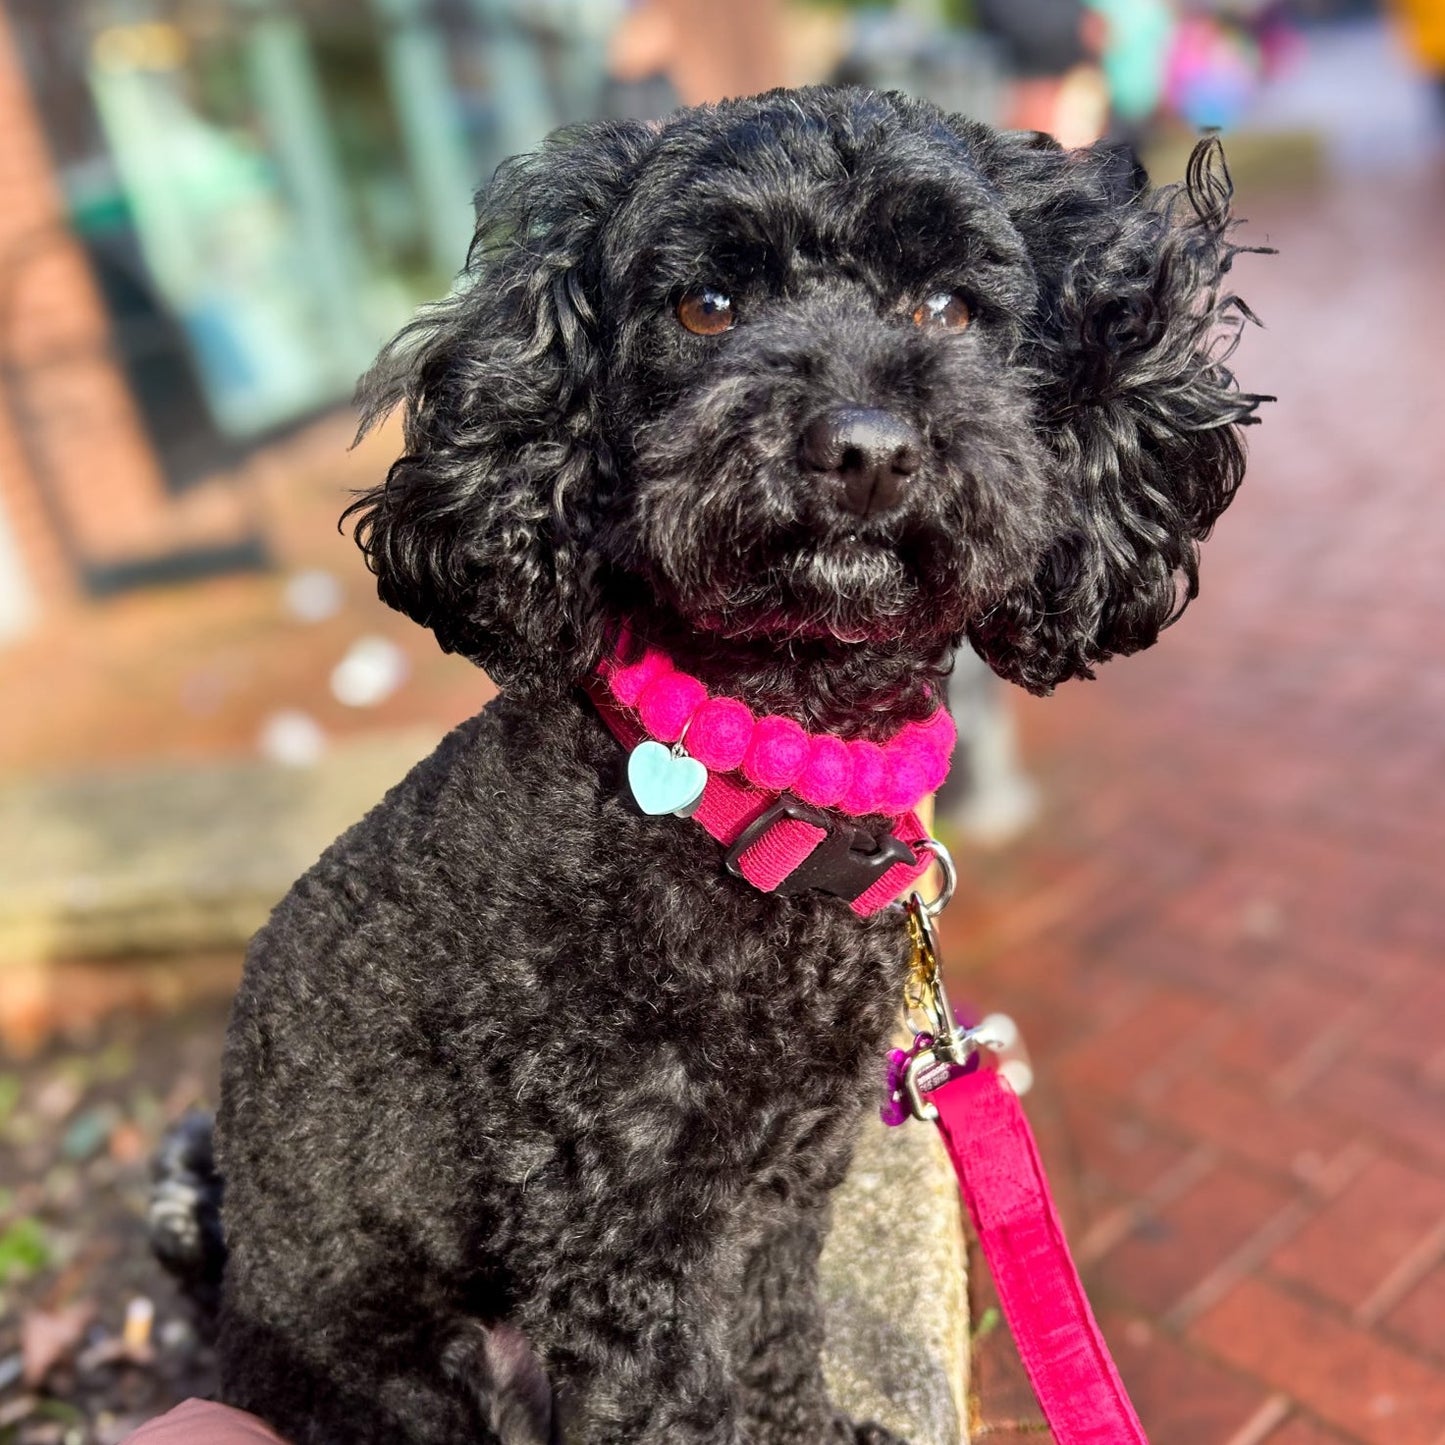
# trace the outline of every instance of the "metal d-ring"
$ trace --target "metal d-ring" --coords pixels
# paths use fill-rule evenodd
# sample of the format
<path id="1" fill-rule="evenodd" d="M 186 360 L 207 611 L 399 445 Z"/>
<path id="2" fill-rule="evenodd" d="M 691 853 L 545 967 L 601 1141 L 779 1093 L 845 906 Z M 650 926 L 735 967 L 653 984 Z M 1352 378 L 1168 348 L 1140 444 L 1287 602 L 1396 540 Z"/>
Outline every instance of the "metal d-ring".
<path id="1" fill-rule="evenodd" d="M 933 900 L 921 903 L 922 912 L 930 919 L 937 917 L 948 905 L 954 895 L 957 883 L 956 867 L 946 846 L 936 839 L 928 836 L 916 846 L 933 855 L 943 877 L 943 885 L 939 893 Z"/>

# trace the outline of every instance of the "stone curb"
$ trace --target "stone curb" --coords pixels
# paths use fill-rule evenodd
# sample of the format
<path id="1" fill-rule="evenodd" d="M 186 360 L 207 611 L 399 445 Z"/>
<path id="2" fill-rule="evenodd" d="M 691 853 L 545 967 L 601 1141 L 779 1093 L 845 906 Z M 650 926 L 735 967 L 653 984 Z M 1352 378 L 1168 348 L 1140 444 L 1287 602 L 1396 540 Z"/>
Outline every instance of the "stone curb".
<path id="1" fill-rule="evenodd" d="M 356 821 L 439 740 L 431 730 L 412 730 L 339 746 L 313 766 L 298 768 L 255 760 L 117 771 L 88 777 L 29 780 L 0 785 L 0 972 L 10 963 L 242 947 L 293 882 L 336 836 Z"/>
<path id="2" fill-rule="evenodd" d="M 825 1372 L 833 1400 L 856 1421 L 874 1420 L 914 1445 L 966 1445 L 969 1349 L 966 1252 L 961 1201 L 953 1172 L 936 1127 L 911 1121 L 892 1129 L 871 1118 L 863 1127 L 851 1169 L 833 1203 L 833 1222 L 819 1266 L 826 1321 Z"/>

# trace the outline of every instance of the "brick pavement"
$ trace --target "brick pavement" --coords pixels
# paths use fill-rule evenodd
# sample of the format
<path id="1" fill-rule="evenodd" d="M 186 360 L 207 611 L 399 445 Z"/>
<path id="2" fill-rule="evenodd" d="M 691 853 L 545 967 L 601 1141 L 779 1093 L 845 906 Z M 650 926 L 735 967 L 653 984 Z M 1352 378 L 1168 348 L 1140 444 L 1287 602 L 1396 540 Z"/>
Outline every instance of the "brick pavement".
<path id="1" fill-rule="evenodd" d="M 1281 395 L 1254 437 L 1248 485 L 1206 550 L 1202 598 L 1154 653 L 1107 666 L 1098 682 L 1018 705 L 1030 757 L 1046 784 L 1047 816 L 1009 853 L 968 857 L 947 937 L 959 995 L 1017 1013 L 1033 1046 L 1040 1083 L 1029 1104 L 1089 1286 L 1155 1445 L 1440 1445 L 1445 1433 L 1445 917 L 1439 869 L 1445 849 L 1445 613 L 1441 327 L 1445 324 L 1445 173 L 1403 182 L 1355 182 L 1331 193 L 1246 207 L 1282 255 L 1241 262 L 1239 287 L 1267 321 L 1239 353 L 1249 385 Z M 977 1435 L 991 1442 L 1047 1439 L 1005 1329 L 989 1328 L 991 1292 L 981 1267 L 975 1273 Z"/>

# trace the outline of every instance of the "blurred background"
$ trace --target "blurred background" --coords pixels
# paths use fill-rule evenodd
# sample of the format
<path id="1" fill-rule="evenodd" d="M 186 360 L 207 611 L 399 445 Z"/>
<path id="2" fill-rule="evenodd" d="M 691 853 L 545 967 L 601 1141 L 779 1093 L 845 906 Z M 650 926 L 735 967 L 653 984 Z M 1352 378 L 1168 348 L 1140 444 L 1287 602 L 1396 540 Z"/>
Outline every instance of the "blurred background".
<path id="1" fill-rule="evenodd" d="M 389 428 L 351 451 L 353 379 L 418 304 L 447 290 L 470 237 L 470 194 L 498 162 L 562 123 L 825 79 L 898 87 L 996 123 L 1136 146 L 1158 181 L 1175 180 L 1201 127 L 1222 129 L 1250 239 L 1281 253 L 1239 261 L 1237 287 L 1263 319 L 1237 358 L 1246 388 L 1279 394 L 1255 435 L 1249 483 L 1206 551 L 1203 596 L 1159 648 L 1045 701 L 1007 694 L 963 658 L 953 695 L 965 742 L 940 821 L 964 875 L 945 933 L 955 996 L 1021 1020 L 1038 1079 L 1029 1105 L 1089 1284 L 1151 1433 L 1167 1445 L 1437 1444 L 1445 1435 L 1445 727 L 1445 359 L 1445 1 L 901 0 L 891 5 L 736 0 L 6 0 L 0 7 L 0 952 L 0 1445 L 117 1442 L 139 1417 L 211 1385 L 209 1358 L 141 1243 L 146 1158 L 167 1118 L 213 1095 L 221 1033 L 245 938 L 323 846 L 492 691 L 486 679 L 384 608 L 337 517 L 351 489 L 376 481 L 397 447 Z M 973 1425 L 978 1439 L 1046 1439 L 981 1268 L 974 1273 Z"/>

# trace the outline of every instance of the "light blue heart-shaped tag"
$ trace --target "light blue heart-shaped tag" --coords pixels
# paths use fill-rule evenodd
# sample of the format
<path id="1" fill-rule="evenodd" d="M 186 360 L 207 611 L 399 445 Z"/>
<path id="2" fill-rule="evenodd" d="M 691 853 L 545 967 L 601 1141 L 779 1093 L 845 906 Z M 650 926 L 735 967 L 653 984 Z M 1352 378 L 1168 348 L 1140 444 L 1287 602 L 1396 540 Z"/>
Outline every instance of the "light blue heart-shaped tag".
<path id="1" fill-rule="evenodd" d="M 707 781 L 707 770 L 701 762 L 654 740 L 646 740 L 633 749 L 628 761 L 628 781 L 635 800 L 645 813 L 656 816 L 671 814 L 689 817 L 700 801 Z"/>

